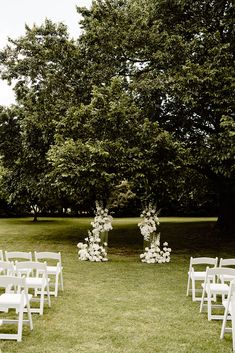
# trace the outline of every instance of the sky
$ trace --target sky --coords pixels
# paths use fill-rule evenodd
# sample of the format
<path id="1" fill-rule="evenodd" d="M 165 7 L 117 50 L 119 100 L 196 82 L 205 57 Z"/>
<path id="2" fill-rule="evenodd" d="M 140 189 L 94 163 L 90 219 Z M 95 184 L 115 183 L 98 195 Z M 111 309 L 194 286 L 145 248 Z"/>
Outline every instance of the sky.
<path id="1" fill-rule="evenodd" d="M 80 33 L 79 22 L 80 18 L 76 10 L 76 6 L 86 7 L 90 7 L 92 0 L 1 0 L 0 21 L 0 49 L 3 49 L 7 44 L 7 38 L 9 37 L 15 39 L 25 34 L 25 23 L 31 27 L 34 23 L 40 26 L 44 21 L 46 17 L 56 23 L 62 22 L 68 26 L 68 31 L 71 37 L 78 38 Z M 4 81 L 0 80 L 0 105 L 7 106 L 14 102 L 14 94 L 11 88 Z"/>

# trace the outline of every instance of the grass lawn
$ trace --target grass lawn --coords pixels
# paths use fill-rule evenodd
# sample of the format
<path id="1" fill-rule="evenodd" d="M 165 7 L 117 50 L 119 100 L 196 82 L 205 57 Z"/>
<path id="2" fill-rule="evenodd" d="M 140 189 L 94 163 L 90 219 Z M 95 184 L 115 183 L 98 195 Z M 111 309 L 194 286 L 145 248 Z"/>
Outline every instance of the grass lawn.
<path id="1" fill-rule="evenodd" d="M 5 353 L 135 353 L 214 353 L 232 352 L 232 338 L 228 333 L 224 339 L 220 340 L 221 321 L 208 322 L 206 314 L 199 314 L 199 303 L 194 303 L 186 296 L 187 274 L 190 256 L 204 256 L 235 257 L 235 242 L 218 239 L 213 230 L 215 218 L 161 218 L 161 241 L 168 241 L 172 251 L 171 263 L 165 264 L 144 264 L 139 261 L 139 255 L 142 250 L 142 239 L 137 226 L 138 218 L 115 219 L 113 223 L 114 230 L 109 233 L 109 261 L 105 263 L 78 262 L 76 244 L 86 236 L 91 218 L 41 218 L 36 224 L 29 218 L 22 219 L 0 219 L 0 249 L 11 251 L 15 250 L 30 251 L 61 251 L 64 268 L 64 280 L 65 290 L 56 298 L 52 297 L 52 308 L 46 308 L 43 317 L 33 313 L 34 330 L 30 332 L 28 327 L 24 326 L 22 342 L 0 341 L 0 352 Z"/>

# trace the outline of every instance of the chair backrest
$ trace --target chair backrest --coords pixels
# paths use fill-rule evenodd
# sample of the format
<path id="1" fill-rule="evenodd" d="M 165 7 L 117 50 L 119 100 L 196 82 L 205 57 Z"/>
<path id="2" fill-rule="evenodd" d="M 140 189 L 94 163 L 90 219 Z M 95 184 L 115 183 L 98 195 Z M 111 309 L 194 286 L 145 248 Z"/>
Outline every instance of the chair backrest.
<path id="1" fill-rule="evenodd" d="M 29 270 L 28 272 L 28 276 L 32 277 L 34 276 L 38 276 L 39 273 L 43 276 L 47 278 L 47 266 L 46 262 L 27 261 L 22 261 L 24 262 L 16 262 L 15 266 L 16 268 L 16 273 L 19 277 L 20 276 L 25 273 L 25 271 Z"/>
<path id="2" fill-rule="evenodd" d="M 203 265 L 203 271 L 205 271 L 209 264 L 209 266 L 217 267 L 218 261 L 218 257 L 213 258 L 211 257 L 191 257 L 190 259 L 189 274 L 193 273 L 195 270 L 194 271 L 194 266 L 197 265 L 197 272 Z M 201 266 L 198 266 L 199 265 Z"/>
<path id="3" fill-rule="evenodd" d="M 218 276 L 220 277 L 225 275 L 226 276 L 234 277 L 235 280 L 235 269 L 233 268 L 220 267 L 212 268 L 207 267 L 206 276 L 206 280 L 211 280 L 209 279 L 213 276 Z"/>
<path id="4" fill-rule="evenodd" d="M 14 264 L 12 262 L 8 261 L 0 261 L 0 270 L 2 270 L 3 271 L 5 275 L 9 276 L 13 276 L 15 272 L 14 268 Z"/>
<path id="5" fill-rule="evenodd" d="M 6 251 L 5 252 L 5 256 L 7 261 L 20 259 L 24 259 L 27 260 L 32 261 L 32 254 L 31 252 L 15 251 L 10 252 Z"/>
<path id="6" fill-rule="evenodd" d="M 223 259 L 222 257 L 220 260 L 219 267 L 222 267 L 235 266 L 235 258 Z"/>
<path id="7" fill-rule="evenodd" d="M 195 258 L 191 257 L 190 260 L 191 265 L 211 265 L 216 267 L 218 263 L 218 257 L 214 258 L 208 257 L 199 257 Z"/>
<path id="8" fill-rule="evenodd" d="M 7 276 L 0 276 L 0 287 L 3 288 L 8 289 L 6 288 L 12 287 L 16 288 L 17 286 L 18 290 L 20 288 L 24 288 L 26 286 L 25 281 L 25 277 Z"/>
<path id="9" fill-rule="evenodd" d="M 36 261 L 45 260 L 56 260 L 59 264 L 61 267 L 62 262 L 61 257 L 61 253 L 59 252 L 36 252 L 35 250 L 35 259 Z"/>

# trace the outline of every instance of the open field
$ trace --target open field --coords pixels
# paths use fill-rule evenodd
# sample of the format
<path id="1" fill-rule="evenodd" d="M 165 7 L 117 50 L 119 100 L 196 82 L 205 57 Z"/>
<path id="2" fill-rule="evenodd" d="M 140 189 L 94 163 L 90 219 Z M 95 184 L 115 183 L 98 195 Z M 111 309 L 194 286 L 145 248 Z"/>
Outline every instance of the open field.
<path id="1" fill-rule="evenodd" d="M 165 264 L 143 264 L 138 260 L 142 249 L 142 239 L 137 226 L 138 218 L 126 218 L 113 220 L 113 230 L 109 235 L 109 262 L 105 263 L 78 262 L 76 244 L 86 236 L 91 218 L 41 218 L 36 224 L 29 218 L 16 219 L 0 219 L 0 249 L 6 250 L 43 251 L 61 251 L 64 268 L 65 291 L 56 298 L 52 297 L 52 308 L 45 308 L 45 314 L 41 317 L 33 314 L 34 330 L 30 333 L 28 328 L 24 327 L 22 342 L 0 341 L 1 353 L 173 353 L 223 353 L 232 352 L 232 338 L 227 334 L 224 340 L 220 340 L 221 321 L 208 322 L 205 314 L 199 314 L 199 304 L 186 297 L 187 272 L 190 256 L 202 256 L 235 257 L 235 241 L 225 241 L 217 238 L 213 230 L 215 218 L 161 218 L 161 241 L 168 241 L 172 251 L 171 263 Z"/>

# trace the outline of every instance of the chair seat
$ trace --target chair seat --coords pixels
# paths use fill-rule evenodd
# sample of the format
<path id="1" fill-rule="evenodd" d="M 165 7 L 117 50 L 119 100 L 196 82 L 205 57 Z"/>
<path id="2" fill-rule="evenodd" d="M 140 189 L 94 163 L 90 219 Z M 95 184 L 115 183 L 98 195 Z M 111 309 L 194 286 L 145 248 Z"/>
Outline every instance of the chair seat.
<path id="1" fill-rule="evenodd" d="M 229 286 L 227 284 L 217 283 L 210 283 L 212 284 L 207 284 L 205 289 L 206 289 L 207 293 L 208 292 L 210 291 L 213 295 L 213 293 L 218 294 L 227 294 L 229 290 Z M 204 287 L 204 282 L 202 285 L 203 289 Z"/>
<path id="2" fill-rule="evenodd" d="M 34 277 L 26 277 L 26 286 L 32 288 L 36 288 L 44 286 L 44 287 L 46 286 L 46 282 L 44 278 Z"/>
<path id="3" fill-rule="evenodd" d="M 0 296 L 0 307 L 8 307 L 8 306 L 12 308 L 13 306 L 17 307 L 20 305 L 21 301 L 21 294 L 13 293 L 5 293 L 1 295 Z M 30 294 L 28 294 L 28 296 L 29 302 L 32 298 L 32 295 Z M 26 298 L 24 295 L 24 307 L 26 304 Z"/>

